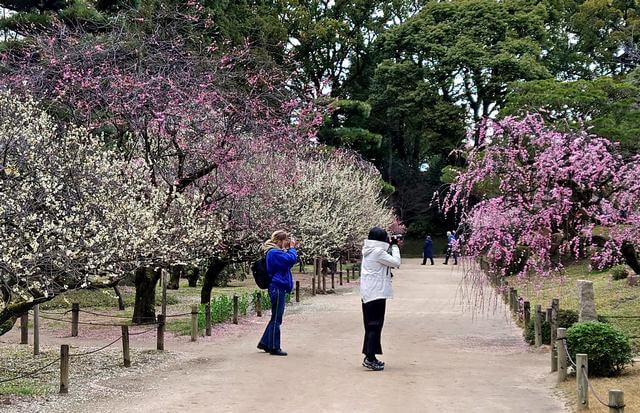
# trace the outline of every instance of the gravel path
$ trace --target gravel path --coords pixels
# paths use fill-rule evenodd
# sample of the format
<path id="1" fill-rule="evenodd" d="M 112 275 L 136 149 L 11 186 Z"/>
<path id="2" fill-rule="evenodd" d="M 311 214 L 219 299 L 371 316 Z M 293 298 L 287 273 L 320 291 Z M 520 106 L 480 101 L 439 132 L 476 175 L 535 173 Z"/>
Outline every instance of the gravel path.
<path id="1" fill-rule="evenodd" d="M 255 347 L 266 319 L 246 318 L 240 327 L 214 339 L 202 340 L 195 344 L 182 341 L 170 341 L 168 350 L 182 353 L 178 360 L 169 361 L 152 370 L 100 381 L 101 391 L 93 393 L 90 400 L 71 400 L 63 405 L 48 406 L 47 412 L 244 412 L 255 411 L 364 412 L 530 412 L 564 412 L 563 403 L 553 396 L 554 377 L 548 372 L 548 354 L 535 352 L 523 343 L 520 330 L 512 324 L 502 310 L 479 316 L 462 312 L 455 301 L 460 276 L 444 265 L 420 266 L 418 260 L 406 260 L 402 268 L 394 272 L 395 299 L 388 303 L 383 338 L 384 359 L 387 366 L 383 372 L 370 372 L 361 367 L 362 324 L 360 304 L 356 289 L 335 295 L 317 296 L 287 310 L 283 327 L 283 348 L 290 353 L 288 357 L 274 357 L 258 351 Z"/>

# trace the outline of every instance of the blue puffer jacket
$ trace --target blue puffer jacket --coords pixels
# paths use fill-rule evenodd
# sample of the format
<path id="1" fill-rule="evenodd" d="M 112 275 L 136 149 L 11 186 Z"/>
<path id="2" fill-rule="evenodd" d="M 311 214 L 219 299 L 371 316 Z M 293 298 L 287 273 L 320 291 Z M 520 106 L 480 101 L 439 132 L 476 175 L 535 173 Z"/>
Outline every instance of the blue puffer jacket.
<path id="1" fill-rule="evenodd" d="M 272 280 L 269 288 L 270 290 L 276 288 L 287 292 L 291 292 L 293 288 L 293 279 L 291 269 L 297 261 L 297 252 L 295 248 L 291 248 L 286 251 L 279 249 L 273 248 L 268 251 L 266 256 L 267 272 L 272 275 Z"/>

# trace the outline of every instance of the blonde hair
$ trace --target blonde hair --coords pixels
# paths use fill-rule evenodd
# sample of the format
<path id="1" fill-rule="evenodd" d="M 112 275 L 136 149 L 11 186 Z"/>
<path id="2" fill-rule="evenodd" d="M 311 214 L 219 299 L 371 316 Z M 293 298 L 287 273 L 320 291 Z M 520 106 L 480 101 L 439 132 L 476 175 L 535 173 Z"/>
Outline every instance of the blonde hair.
<path id="1" fill-rule="evenodd" d="M 289 233 L 283 230 L 278 230 L 272 233 L 270 241 L 276 243 L 276 242 L 285 240 L 289 237 Z"/>

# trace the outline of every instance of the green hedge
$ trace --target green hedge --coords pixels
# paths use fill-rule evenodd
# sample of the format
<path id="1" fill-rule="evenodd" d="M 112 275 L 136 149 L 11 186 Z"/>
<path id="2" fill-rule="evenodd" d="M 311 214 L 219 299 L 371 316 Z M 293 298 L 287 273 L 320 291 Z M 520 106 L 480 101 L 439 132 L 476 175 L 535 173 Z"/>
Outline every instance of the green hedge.
<path id="1" fill-rule="evenodd" d="M 632 350 L 629 338 L 626 334 L 612 325 L 596 321 L 577 323 L 567 330 L 567 344 L 569 352 L 574 359 L 576 354 L 587 354 L 588 358 L 588 370 L 590 375 L 601 376 L 614 376 L 619 374 L 624 370 L 625 366 L 632 361 Z"/>
<path id="2" fill-rule="evenodd" d="M 578 322 L 578 313 L 575 311 L 562 309 L 558 311 L 557 320 L 558 328 L 568 328 Z M 535 343 L 535 334 L 534 315 L 533 313 L 529 324 L 525 330 L 525 341 L 532 345 Z M 550 324 L 543 319 L 542 324 L 542 344 L 550 344 Z"/>

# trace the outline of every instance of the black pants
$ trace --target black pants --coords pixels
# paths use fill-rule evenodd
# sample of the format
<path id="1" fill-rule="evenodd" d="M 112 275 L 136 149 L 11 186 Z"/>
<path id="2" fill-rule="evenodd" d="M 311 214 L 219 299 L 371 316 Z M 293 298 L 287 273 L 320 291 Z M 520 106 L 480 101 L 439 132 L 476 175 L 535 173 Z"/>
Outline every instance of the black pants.
<path id="1" fill-rule="evenodd" d="M 430 261 L 432 266 L 433 264 L 434 266 L 434 260 L 432 256 L 430 257 L 424 257 L 423 260 L 422 265 L 425 265 L 428 258 Z"/>
<path id="2" fill-rule="evenodd" d="M 451 248 L 448 248 L 446 253 L 445 262 L 443 263 L 448 264 L 449 259 L 452 255 L 453 257 L 455 266 L 456 264 L 457 266 L 457 261 L 458 255 L 457 257 L 457 252 L 452 250 Z"/>
<path id="3" fill-rule="evenodd" d="M 380 299 L 364 303 L 362 303 L 363 315 L 365 331 L 363 348 L 362 353 L 369 356 L 377 354 L 382 354 L 381 341 L 381 333 L 384 322 L 386 303 L 386 299 Z"/>

